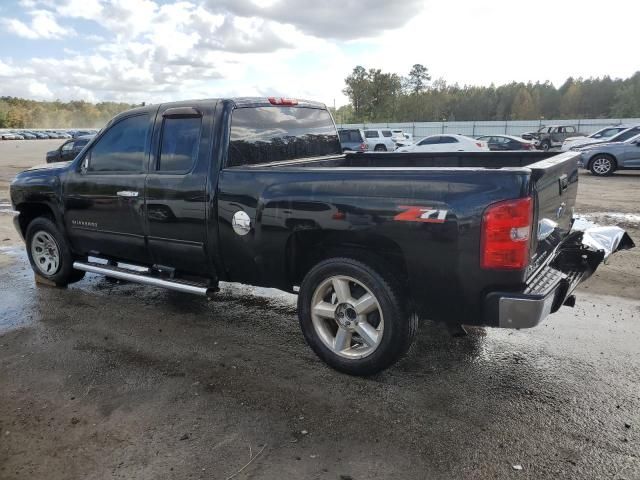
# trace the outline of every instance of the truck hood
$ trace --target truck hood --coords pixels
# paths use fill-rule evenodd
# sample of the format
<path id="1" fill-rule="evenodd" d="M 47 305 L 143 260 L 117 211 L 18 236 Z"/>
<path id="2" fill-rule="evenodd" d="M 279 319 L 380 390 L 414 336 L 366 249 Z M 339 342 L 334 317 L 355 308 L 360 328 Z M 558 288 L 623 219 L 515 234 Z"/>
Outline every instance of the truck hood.
<path id="1" fill-rule="evenodd" d="M 573 146 L 573 150 L 580 152 L 586 151 L 591 149 L 611 146 L 618 145 L 623 142 L 594 142 L 587 144 L 574 147 Z"/>
<path id="2" fill-rule="evenodd" d="M 61 171 L 66 169 L 73 161 L 67 161 L 65 162 L 59 162 L 48 164 L 40 164 L 32 167 L 25 171 L 42 170 L 59 170 Z M 54 152 L 48 152 L 51 153 L 56 153 Z"/>

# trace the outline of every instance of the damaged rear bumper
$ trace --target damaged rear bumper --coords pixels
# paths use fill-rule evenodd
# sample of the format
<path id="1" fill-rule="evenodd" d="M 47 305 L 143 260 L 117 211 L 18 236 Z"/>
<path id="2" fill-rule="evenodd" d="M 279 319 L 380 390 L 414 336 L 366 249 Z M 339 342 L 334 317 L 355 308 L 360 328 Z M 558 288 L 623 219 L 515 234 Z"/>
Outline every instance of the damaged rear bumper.
<path id="1" fill-rule="evenodd" d="M 593 226 L 580 231 L 572 231 L 556 250 L 547 262 L 529 277 L 524 288 L 518 292 L 491 292 L 485 297 L 484 306 L 485 318 L 489 324 L 504 328 L 530 328 L 537 325 L 565 304 L 573 306 L 574 300 L 572 293 L 579 284 L 593 274 L 599 265 L 613 253 L 619 250 L 633 248 L 634 244 L 630 237 L 620 227 L 603 227 Z"/>

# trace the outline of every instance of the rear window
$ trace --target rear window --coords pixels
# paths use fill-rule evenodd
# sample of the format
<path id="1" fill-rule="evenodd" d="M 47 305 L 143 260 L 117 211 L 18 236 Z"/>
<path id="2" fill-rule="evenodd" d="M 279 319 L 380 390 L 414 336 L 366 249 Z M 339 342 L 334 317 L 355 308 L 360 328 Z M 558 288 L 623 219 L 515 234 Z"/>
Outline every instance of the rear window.
<path id="1" fill-rule="evenodd" d="M 339 130 L 340 141 L 343 143 L 361 143 L 363 140 L 359 131 L 357 130 Z"/>
<path id="2" fill-rule="evenodd" d="M 228 166 L 252 165 L 311 157 L 316 157 L 342 153 L 342 150 L 334 124 L 328 110 L 299 107 L 252 107 L 250 108 L 239 108 L 233 111 L 231 126 Z"/>

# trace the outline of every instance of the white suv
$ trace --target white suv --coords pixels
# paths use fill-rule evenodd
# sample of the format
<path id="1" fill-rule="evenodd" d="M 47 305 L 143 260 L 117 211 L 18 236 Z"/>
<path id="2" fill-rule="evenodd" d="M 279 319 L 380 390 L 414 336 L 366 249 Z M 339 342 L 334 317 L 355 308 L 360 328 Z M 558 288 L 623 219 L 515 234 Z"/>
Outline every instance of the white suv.
<path id="1" fill-rule="evenodd" d="M 368 151 L 394 151 L 396 147 L 395 143 L 392 138 L 393 135 L 391 129 L 368 129 L 364 130 L 365 140 L 368 145 Z"/>

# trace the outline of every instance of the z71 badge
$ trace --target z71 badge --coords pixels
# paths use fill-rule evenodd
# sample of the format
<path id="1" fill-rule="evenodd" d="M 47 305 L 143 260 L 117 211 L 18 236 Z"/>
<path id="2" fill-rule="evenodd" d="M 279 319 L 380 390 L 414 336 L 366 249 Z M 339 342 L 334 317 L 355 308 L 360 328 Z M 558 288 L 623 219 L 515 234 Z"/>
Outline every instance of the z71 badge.
<path id="1" fill-rule="evenodd" d="M 449 210 L 435 209 L 429 207 L 407 206 L 400 206 L 399 208 L 405 210 L 395 216 L 393 220 L 400 221 L 418 222 L 427 223 L 444 223 Z"/>

